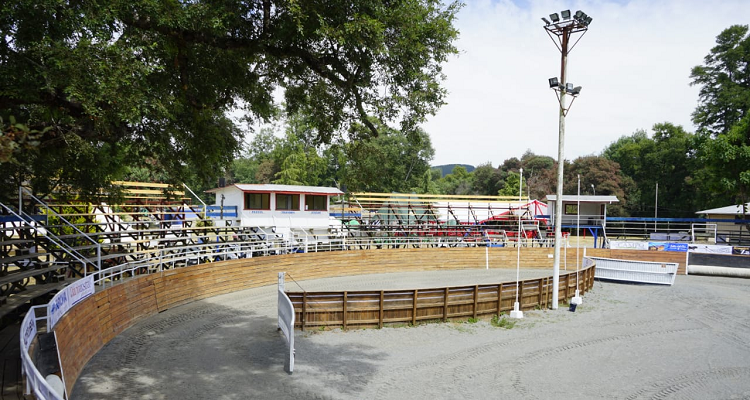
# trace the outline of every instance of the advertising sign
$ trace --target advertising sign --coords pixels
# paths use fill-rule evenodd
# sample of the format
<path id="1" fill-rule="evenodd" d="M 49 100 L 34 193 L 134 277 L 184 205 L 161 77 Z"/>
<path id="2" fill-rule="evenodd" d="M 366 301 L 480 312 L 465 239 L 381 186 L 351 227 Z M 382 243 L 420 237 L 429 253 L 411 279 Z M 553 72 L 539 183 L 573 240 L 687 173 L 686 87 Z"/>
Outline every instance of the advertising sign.
<path id="1" fill-rule="evenodd" d="M 688 252 L 688 244 L 686 243 L 657 242 L 656 242 L 648 242 L 648 250 L 664 251 L 681 252 Z"/>
<path id="2" fill-rule="evenodd" d="M 94 283 L 93 274 L 74 282 L 70 285 L 66 287 L 55 295 L 48 305 L 48 325 L 51 330 L 62 316 L 70 310 L 73 306 L 94 293 Z"/>
<path id="3" fill-rule="evenodd" d="M 610 243 L 610 249 L 625 250 L 648 250 L 648 243 L 640 241 L 621 241 L 611 240 Z"/>
<path id="4" fill-rule="evenodd" d="M 689 244 L 689 252 L 701 253 L 714 254 L 732 254 L 733 250 L 732 246 L 719 245 L 697 244 Z"/>
<path id="5" fill-rule="evenodd" d="M 28 350 L 37 333 L 35 314 L 32 308 L 27 314 L 23 321 L 21 328 L 21 335 L 23 350 L 28 353 Z"/>

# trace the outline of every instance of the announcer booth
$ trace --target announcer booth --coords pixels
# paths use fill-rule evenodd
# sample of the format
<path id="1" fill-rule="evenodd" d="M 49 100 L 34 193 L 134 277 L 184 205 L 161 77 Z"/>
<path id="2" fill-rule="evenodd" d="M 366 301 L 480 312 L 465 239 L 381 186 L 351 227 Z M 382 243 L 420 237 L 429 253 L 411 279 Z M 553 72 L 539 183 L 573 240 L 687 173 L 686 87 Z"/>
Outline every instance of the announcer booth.
<path id="1" fill-rule="evenodd" d="M 606 195 L 595 196 L 562 195 L 562 212 L 559 213 L 562 220 L 561 227 L 569 232 L 577 228 L 584 230 L 584 235 L 587 230 L 594 237 L 594 246 L 597 247 L 597 241 L 601 237 L 603 245 L 606 238 L 605 234 L 606 224 L 607 206 L 619 202 L 616 196 Z M 556 209 L 556 195 L 547 195 L 546 198 L 548 202 L 552 224 L 555 223 L 558 213 Z"/>
<path id="2" fill-rule="evenodd" d="M 237 218 L 241 226 L 252 227 L 298 228 L 327 229 L 330 224 L 329 211 L 330 197 L 344 195 L 338 188 L 328 187 L 266 184 L 235 184 L 229 186 L 213 189 L 206 191 L 216 195 L 215 205 L 223 210 L 228 209 L 237 210 Z"/>

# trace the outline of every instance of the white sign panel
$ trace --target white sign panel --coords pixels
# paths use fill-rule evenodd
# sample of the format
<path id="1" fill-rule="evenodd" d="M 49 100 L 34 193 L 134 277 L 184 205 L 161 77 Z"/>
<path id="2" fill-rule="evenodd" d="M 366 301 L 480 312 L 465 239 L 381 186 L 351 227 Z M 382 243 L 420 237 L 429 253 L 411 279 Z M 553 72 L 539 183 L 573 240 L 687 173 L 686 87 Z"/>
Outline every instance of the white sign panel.
<path id="1" fill-rule="evenodd" d="M 694 244 L 690 244 L 688 247 L 688 251 L 697 253 L 720 254 L 733 254 L 733 250 L 732 246 L 718 245 Z"/>
<path id="2" fill-rule="evenodd" d="M 21 335 L 23 351 L 28 352 L 28 350 L 37 333 L 35 314 L 32 308 L 27 314 L 23 321 L 21 329 Z"/>
<path id="3" fill-rule="evenodd" d="M 50 329 L 53 328 L 63 315 L 69 311 L 73 306 L 94 293 L 94 283 L 93 274 L 74 282 L 55 295 L 48 305 L 48 325 Z"/>
<path id="4" fill-rule="evenodd" d="M 636 241 L 621 241 L 612 240 L 610 243 L 610 249 L 623 250 L 648 250 L 649 246 L 648 242 Z"/>

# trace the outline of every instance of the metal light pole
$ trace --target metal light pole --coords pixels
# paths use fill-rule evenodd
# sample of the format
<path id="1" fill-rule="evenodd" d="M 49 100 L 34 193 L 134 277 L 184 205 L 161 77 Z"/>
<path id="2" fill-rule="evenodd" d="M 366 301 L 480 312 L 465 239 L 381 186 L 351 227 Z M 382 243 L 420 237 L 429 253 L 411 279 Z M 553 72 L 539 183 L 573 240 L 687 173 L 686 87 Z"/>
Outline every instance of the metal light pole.
<path id="1" fill-rule="evenodd" d="M 571 10 L 565 10 L 558 14 L 550 14 L 550 20 L 542 18 L 545 23 L 544 28 L 561 53 L 561 71 L 560 78 L 549 78 L 549 84 L 555 91 L 558 96 L 559 104 L 558 171 L 557 180 L 555 214 L 555 239 L 553 267 L 552 309 L 558 309 L 560 253 L 560 245 L 562 240 L 561 225 L 562 224 L 564 155 L 565 118 L 571 106 L 566 106 L 566 94 L 570 94 L 573 98 L 571 105 L 581 90 L 580 86 L 576 87 L 566 81 L 567 63 L 567 56 L 587 30 L 592 18 L 581 11 L 577 11 L 571 20 Z M 572 45 L 570 45 L 571 37 L 580 34 Z"/>

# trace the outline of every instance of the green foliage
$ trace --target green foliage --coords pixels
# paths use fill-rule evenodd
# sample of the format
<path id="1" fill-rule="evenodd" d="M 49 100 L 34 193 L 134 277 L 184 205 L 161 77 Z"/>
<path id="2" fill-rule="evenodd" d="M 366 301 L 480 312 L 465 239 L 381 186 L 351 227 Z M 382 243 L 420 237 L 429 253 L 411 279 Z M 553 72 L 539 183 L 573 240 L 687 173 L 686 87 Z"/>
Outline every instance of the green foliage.
<path id="1" fill-rule="evenodd" d="M 346 158 L 346 163 L 341 170 L 341 182 L 346 185 L 349 191 L 389 192 L 391 191 L 404 193 L 424 185 L 424 175 L 429 169 L 429 160 L 433 158 L 434 153 L 429 136 L 423 131 L 419 130 L 416 135 L 409 136 L 381 125 L 379 136 L 368 140 L 354 141 L 345 145 L 343 150 Z"/>
<path id="2" fill-rule="evenodd" d="M 750 37 L 747 25 L 733 25 L 719 34 L 716 39 L 716 45 L 704 59 L 705 64 L 693 68 L 691 75 L 692 80 L 691 84 L 700 86 L 699 99 L 699 104 L 693 114 L 693 120 L 695 124 L 715 135 L 727 134 L 731 128 L 747 114 L 750 109 L 750 70 L 748 66 L 750 62 Z"/>
<path id="3" fill-rule="evenodd" d="M 520 173 L 516 172 L 511 172 L 507 174 L 505 179 L 503 188 L 498 191 L 498 195 L 503 196 L 510 196 L 514 197 L 525 196 L 527 187 L 525 180 L 521 184 Z"/>
<path id="4" fill-rule="evenodd" d="M 459 34 L 453 25 L 460 3 L 443 4 L 436 0 L 394 1 L 384 6 L 381 1 L 208 1 L 113 0 L 106 2 L 76 2 L 52 0 L 19 0 L 0 3 L 0 116 L 7 122 L 12 114 L 17 121 L 2 124 L 0 139 L 0 169 L 4 190 L 13 190 L 17 183 L 31 179 L 35 193 L 66 186 L 89 192 L 121 177 L 150 175 L 136 169 L 153 167 L 170 182 L 214 182 L 238 155 L 244 132 L 227 114 L 238 110 L 246 123 L 266 122 L 278 116 L 280 105 L 274 101 L 274 91 L 282 89 L 287 115 L 306 115 L 308 130 L 296 135 L 308 144 L 329 143 L 357 122 L 366 128 L 350 130 L 353 137 L 376 136 L 380 132 L 370 119 L 401 122 L 400 132 L 412 139 L 418 139 L 417 125 L 444 103 L 442 64 L 457 51 L 453 44 Z M 256 176 L 300 182 L 310 177 L 277 175 L 288 155 L 271 166 L 260 167 L 268 160 L 257 160 Z M 287 163 L 295 168 L 310 162 L 297 154 Z M 157 160 L 150 165 L 142 160 Z"/>
<path id="5" fill-rule="evenodd" d="M 721 199 L 730 199 L 735 204 L 746 205 L 750 199 L 750 115 L 746 115 L 743 119 L 736 124 L 725 134 L 712 138 L 704 134 L 697 139 L 699 159 L 705 167 L 705 183 L 709 192 L 714 194 L 718 194 Z M 747 213 L 743 206 L 743 214 Z"/>

